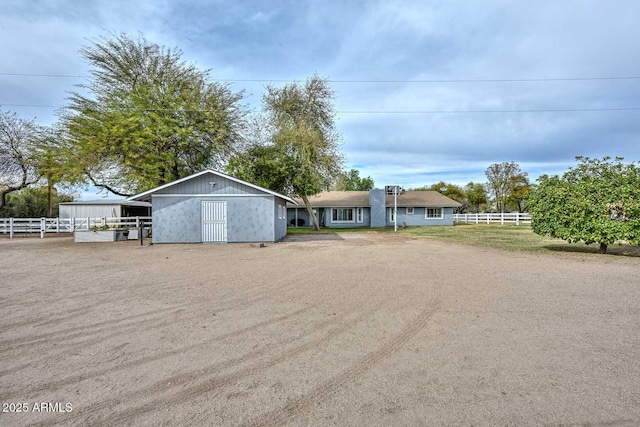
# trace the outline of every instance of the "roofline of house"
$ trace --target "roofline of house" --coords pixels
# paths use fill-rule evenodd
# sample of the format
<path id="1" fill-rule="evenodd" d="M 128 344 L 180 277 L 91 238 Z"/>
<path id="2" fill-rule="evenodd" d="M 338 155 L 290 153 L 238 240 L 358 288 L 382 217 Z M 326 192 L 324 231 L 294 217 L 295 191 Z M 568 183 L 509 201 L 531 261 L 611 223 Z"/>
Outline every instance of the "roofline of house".
<path id="1" fill-rule="evenodd" d="M 453 208 L 463 206 L 460 204 L 402 204 L 398 204 L 397 207 L 449 207 Z M 349 204 L 323 205 L 317 205 L 311 204 L 310 206 L 313 208 L 346 208 L 367 207 L 371 207 L 370 203 L 365 205 Z M 394 204 L 386 204 L 385 207 L 394 207 Z M 298 204 L 294 207 L 302 208 L 306 208 L 303 206 Z"/>
<path id="2" fill-rule="evenodd" d="M 220 172 L 208 169 L 191 175 L 154 188 L 138 194 L 129 197 L 125 200 L 132 201 L 139 200 L 144 197 L 151 195 L 151 194 L 161 190 L 209 173 L 250 187 L 267 193 L 273 195 L 293 204 L 298 205 L 296 201 L 286 196 L 265 188 L 250 183 Z M 212 194 L 214 197 L 216 194 Z"/>
<path id="3" fill-rule="evenodd" d="M 119 199 L 115 200 L 107 200 L 103 201 L 97 200 L 84 201 L 62 202 L 58 205 L 92 205 L 96 206 L 113 205 L 133 206 L 142 207 L 149 207 L 152 205 L 148 202 L 140 201 L 131 201 L 127 199 Z"/>

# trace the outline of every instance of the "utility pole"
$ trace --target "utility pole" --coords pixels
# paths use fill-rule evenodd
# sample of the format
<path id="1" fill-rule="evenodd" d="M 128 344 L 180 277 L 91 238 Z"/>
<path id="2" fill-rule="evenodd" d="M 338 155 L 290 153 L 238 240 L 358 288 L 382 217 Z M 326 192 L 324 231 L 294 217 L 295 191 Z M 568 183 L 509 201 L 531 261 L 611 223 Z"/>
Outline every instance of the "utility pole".
<path id="1" fill-rule="evenodd" d="M 397 232 L 397 200 L 398 186 L 394 186 L 394 232 L 398 233 Z"/>
<path id="2" fill-rule="evenodd" d="M 398 194 L 400 194 L 404 193 L 404 189 L 401 187 L 397 185 L 392 185 L 394 186 L 386 186 L 386 192 L 388 195 L 391 191 L 394 196 L 394 208 L 393 212 L 394 226 L 394 232 L 397 232 L 398 229 L 397 224 L 397 200 Z"/>

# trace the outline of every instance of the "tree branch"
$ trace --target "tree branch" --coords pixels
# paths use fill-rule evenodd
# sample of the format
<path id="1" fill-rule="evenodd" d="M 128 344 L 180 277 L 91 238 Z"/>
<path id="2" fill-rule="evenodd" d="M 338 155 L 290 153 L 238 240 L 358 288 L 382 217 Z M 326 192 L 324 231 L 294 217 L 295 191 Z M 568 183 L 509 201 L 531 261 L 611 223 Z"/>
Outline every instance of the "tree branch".
<path id="1" fill-rule="evenodd" d="M 84 171 L 86 175 L 94 186 L 97 187 L 105 189 L 110 192 L 116 195 L 125 197 L 129 197 L 133 194 L 129 194 L 123 193 L 113 188 L 106 184 L 102 184 L 97 182 L 92 176 L 89 171 L 85 169 Z"/>

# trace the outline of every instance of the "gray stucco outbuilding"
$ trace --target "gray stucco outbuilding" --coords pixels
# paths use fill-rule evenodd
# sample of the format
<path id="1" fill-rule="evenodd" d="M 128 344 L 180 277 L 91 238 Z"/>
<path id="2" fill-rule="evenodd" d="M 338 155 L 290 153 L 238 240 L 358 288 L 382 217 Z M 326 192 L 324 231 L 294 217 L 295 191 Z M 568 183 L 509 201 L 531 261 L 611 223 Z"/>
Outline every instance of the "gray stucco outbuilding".
<path id="1" fill-rule="evenodd" d="M 286 207 L 287 202 L 297 204 L 294 200 L 272 191 L 225 174 L 211 170 L 206 170 L 130 197 L 129 201 L 150 201 L 152 205 L 152 216 L 153 226 L 152 243 L 242 242 L 272 242 L 281 240 L 287 233 Z"/>

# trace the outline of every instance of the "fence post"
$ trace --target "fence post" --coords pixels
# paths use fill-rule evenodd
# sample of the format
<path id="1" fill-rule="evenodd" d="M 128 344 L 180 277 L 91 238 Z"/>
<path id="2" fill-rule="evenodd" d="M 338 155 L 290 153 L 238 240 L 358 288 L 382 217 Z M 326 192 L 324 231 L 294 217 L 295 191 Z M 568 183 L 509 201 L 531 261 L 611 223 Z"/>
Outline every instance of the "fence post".
<path id="1" fill-rule="evenodd" d="M 501 217 L 500 215 L 501 221 L 501 225 L 504 225 L 504 212 L 501 212 Z"/>
<path id="2" fill-rule="evenodd" d="M 520 213 L 518 213 L 520 212 L 516 213 L 516 226 L 520 225 L 519 224 Z"/>
<path id="3" fill-rule="evenodd" d="M 476 213 L 475 216 L 475 223 L 478 224 L 479 222 L 479 213 Z"/>
<path id="4" fill-rule="evenodd" d="M 468 213 L 465 213 L 465 224 L 468 223 Z"/>
<path id="5" fill-rule="evenodd" d="M 12 217 L 10 218 L 9 218 L 10 236 L 11 239 L 14 238 L 14 224 L 13 217 Z"/>
<path id="6" fill-rule="evenodd" d="M 46 218 L 42 217 L 40 219 L 40 238 L 44 238 L 45 233 L 46 229 Z"/>
<path id="7" fill-rule="evenodd" d="M 90 226 L 90 222 L 91 218 L 89 217 L 87 217 L 87 231 L 90 231 L 91 227 Z"/>
<path id="8" fill-rule="evenodd" d="M 487 213 L 486 216 L 487 221 L 486 221 L 488 225 L 490 223 L 491 213 Z"/>
<path id="9" fill-rule="evenodd" d="M 60 219 L 58 216 L 56 219 L 56 232 L 59 233 L 60 233 Z"/>

